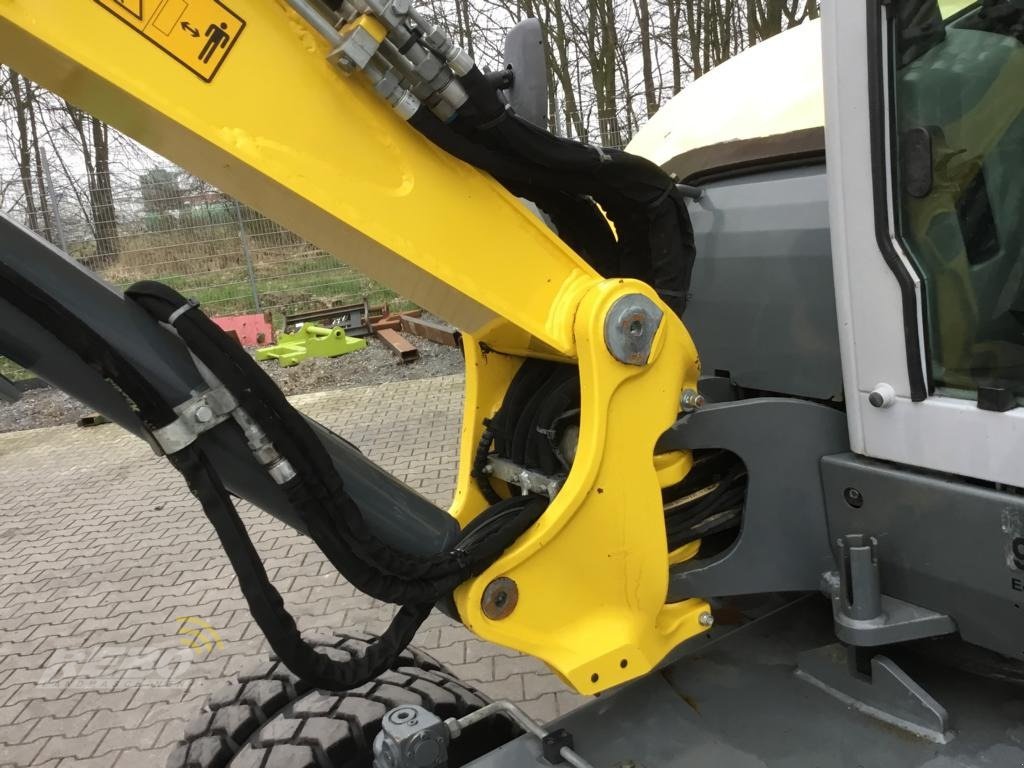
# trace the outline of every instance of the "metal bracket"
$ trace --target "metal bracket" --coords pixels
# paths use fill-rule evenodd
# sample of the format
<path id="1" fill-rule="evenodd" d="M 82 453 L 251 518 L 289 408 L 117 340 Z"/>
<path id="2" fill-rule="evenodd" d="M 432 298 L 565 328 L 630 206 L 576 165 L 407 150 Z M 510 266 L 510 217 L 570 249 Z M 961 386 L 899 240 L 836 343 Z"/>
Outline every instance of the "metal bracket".
<path id="1" fill-rule="evenodd" d="M 773 591 L 815 591 L 820 585 L 821 573 L 834 568 L 820 476 L 820 458 L 849 449 L 845 415 L 838 410 L 802 400 L 775 398 L 755 398 L 740 401 L 708 404 L 678 420 L 658 441 L 656 453 L 714 447 L 734 452 L 745 464 L 749 478 L 741 528 L 733 546 L 721 555 L 706 559 L 693 559 L 672 568 L 669 591 L 670 602 L 700 595 L 704 598 Z"/>
<path id="2" fill-rule="evenodd" d="M 565 476 L 550 476 L 521 466 L 511 461 L 495 456 L 489 456 L 484 472 L 498 479 L 519 487 L 523 495 L 533 492 L 542 494 L 553 500 L 565 481 Z"/>
<path id="3" fill-rule="evenodd" d="M 446 768 L 448 764 L 448 747 L 451 741 L 458 738 L 470 727 L 491 717 L 503 716 L 540 741 L 542 753 L 546 762 L 553 765 L 567 764 L 572 768 L 595 768 L 575 750 L 572 735 L 564 729 L 549 732 L 537 724 L 521 709 L 507 700 L 490 703 L 460 718 L 449 718 L 442 722 L 435 714 L 417 705 L 404 705 L 388 710 L 382 722 L 382 729 L 373 742 L 374 768 Z"/>
<path id="4" fill-rule="evenodd" d="M 878 562 L 876 554 L 877 539 L 859 534 L 849 534 L 837 540 L 840 570 L 824 574 L 822 585 L 824 593 L 831 598 L 836 635 L 840 640 L 853 646 L 868 647 L 886 645 L 953 633 L 957 627 L 950 617 L 881 593 Z"/>
<path id="5" fill-rule="evenodd" d="M 948 712 L 945 708 L 889 658 L 880 654 L 870 658 L 869 676 L 855 671 L 855 650 L 837 643 L 803 652 L 799 655 L 796 675 L 862 713 L 893 725 L 917 736 L 939 744 L 946 744 L 953 739 Z"/>
<path id="6" fill-rule="evenodd" d="M 381 730 L 374 740 L 373 747 L 374 760 L 372 768 L 447 768 L 448 761 L 449 728 L 433 713 L 418 705 L 403 705 L 389 710 L 383 719 Z"/>
<path id="7" fill-rule="evenodd" d="M 191 444 L 203 433 L 225 421 L 239 404 L 233 395 L 224 387 L 217 387 L 198 394 L 173 409 L 179 417 L 171 423 L 150 432 L 155 444 L 163 454 L 173 454 Z"/>

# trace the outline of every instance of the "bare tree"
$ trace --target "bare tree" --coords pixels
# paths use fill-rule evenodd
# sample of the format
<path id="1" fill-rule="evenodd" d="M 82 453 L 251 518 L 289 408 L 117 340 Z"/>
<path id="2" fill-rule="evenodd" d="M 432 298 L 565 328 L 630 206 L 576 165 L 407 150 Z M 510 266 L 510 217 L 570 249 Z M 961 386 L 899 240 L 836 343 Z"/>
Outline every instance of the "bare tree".
<path id="1" fill-rule="evenodd" d="M 119 240 L 110 164 L 110 142 L 109 125 L 62 100 L 62 105 L 75 135 L 87 174 L 90 223 L 96 246 L 96 252 L 93 266 L 108 266 L 116 261 L 119 253 Z"/>
<path id="2" fill-rule="evenodd" d="M 14 114 L 17 168 L 23 191 L 23 201 L 28 225 L 33 231 L 41 232 L 37 192 L 34 182 L 32 139 L 29 114 L 32 110 L 31 97 L 28 91 L 30 85 L 13 69 L 5 68 L 7 77 L 6 95 Z"/>
<path id="3" fill-rule="evenodd" d="M 654 77 L 653 39 L 649 0 L 634 0 L 634 5 L 637 16 L 642 62 L 643 86 L 647 117 L 652 116 L 657 110 L 659 106 Z"/>

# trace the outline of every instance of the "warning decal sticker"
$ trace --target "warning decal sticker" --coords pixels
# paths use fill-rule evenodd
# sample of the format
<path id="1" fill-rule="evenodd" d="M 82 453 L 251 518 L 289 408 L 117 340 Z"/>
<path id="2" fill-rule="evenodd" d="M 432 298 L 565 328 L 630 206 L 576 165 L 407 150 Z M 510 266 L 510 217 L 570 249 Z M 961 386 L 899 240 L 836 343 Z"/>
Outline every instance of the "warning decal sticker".
<path id="1" fill-rule="evenodd" d="M 245 21 L 219 0 L 94 0 L 207 83 L 211 82 L 232 49 L 245 26 Z"/>

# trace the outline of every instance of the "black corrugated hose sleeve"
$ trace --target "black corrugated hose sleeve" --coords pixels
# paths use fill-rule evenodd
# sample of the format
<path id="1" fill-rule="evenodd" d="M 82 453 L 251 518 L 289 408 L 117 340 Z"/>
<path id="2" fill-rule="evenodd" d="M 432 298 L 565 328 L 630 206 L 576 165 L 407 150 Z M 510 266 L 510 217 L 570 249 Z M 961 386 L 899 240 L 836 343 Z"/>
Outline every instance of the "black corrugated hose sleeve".
<path id="1" fill-rule="evenodd" d="M 303 641 L 294 620 L 286 610 L 280 595 L 270 582 L 227 493 L 202 454 L 194 446 L 167 457 L 185 478 L 214 527 L 238 577 L 241 588 L 254 618 L 274 650 L 294 673 L 311 685 L 332 690 L 346 690 L 371 680 L 390 666 L 392 659 L 406 647 L 431 609 L 431 602 L 415 604 L 400 609 L 385 633 L 368 647 L 364 656 L 347 662 L 340 662 L 319 653 Z M 140 417 L 151 426 L 162 426 L 176 418 L 173 410 L 139 372 L 101 337 L 65 308 L 49 299 L 36 287 L 0 265 L 0 295 L 37 322 L 67 341 L 69 348 L 120 388 L 139 410 Z"/>
<path id="2" fill-rule="evenodd" d="M 254 407 L 252 414 L 268 434 L 280 452 L 287 457 L 303 481 L 309 483 L 311 495 L 327 513 L 340 538 L 350 546 L 353 554 L 372 567 L 401 579 L 413 581 L 442 579 L 463 573 L 466 565 L 448 551 L 425 557 L 418 557 L 393 549 L 376 538 L 369 529 L 359 510 L 344 491 L 343 484 L 322 444 L 303 417 L 287 402 L 280 390 L 242 347 L 229 338 L 196 307 L 176 317 L 174 326 L 189 347 L 235 395 Z M 157 319 L 164 322 L 187 301 L 180 294 L 164 285 L 148 281 L 133 285 L 126 293 Z M 246 395 L 252 395 L 256 402 L 252 403 Z"/>
<path id="3" fill-rule="evenodd" d="M 37 286 L 24 278 L 8 266 L 0 263 L 0 296 L 56 337 L 60 339 L 86 363 L 120 388 L 136 406 L 140 415 L 150 428 L 160 428 L 174 421 L 178 417 L 152 385 L 108 343 L 66 307 L 49 296 Z"/>
<path id="4" fill-rule="evenodd" d="M 494 489 L 486 472 L 487 460 L 491 445 L 494 439 L 494 431 L 487 427 L 483 432 L 475 450 L 471 475 L 481 493 L 490 505 L 501 501 L 501 497 Z"/>
<path id="5" fill-rule="evenodd" d="M 230 498 L 205 455 L 194 444 L 167 457 L 183 476 L 213 525 L 239 579 L 240 586 L 254 618 L 274 650 L 290 670 L 311 685 L 331 690 L 346 690 L 368 682 L 384 671 L 407 645 L 443 591 L 452 591 L 459 581 L 481 571 L 538 518 L 547 504 L 538 498 L 516 498 L 505 501 L 489 510 L 492 514 L 468 529 L 451 559 L 458 564 L 459 574 L 406 592 L 407 596 L 431 598 L 408 601 L 396 614 L 387 630 L 359 657 L 343 662 L 323 655 L 304 642 L 278 591 L 273 587 Z M 172 407 L 128 361 L 76 316 L 9 269 L 0 264 L 0 295 L 48 330 L 65 338 L 76 355 L 121 389 L 150 427 L 163 426 L 176 418 Z M 239 371 L 220 365 L 220 373 L 235 383 L 234 395 L 245 400 L 250 413 L 261 410 L 268 422 L 278 415 L 272 409 L 262 408 L 255 388 L 246 385 Z M 335 536 L 312 500 L 302 498 L 303 492 L 290 492 L 289 497 L 306 509 L 306 516 L 325 539 Z M 370 564 L 351 569 L 362 581 L 379 577 Z M 279 441 L 295 449 L 285 424 L 273 424 Z M 491 519 L 499 525 L 483 525 Z M 298 418 L 308 431 L 305 419 Z"/>
<path id="6" fill-rule="evenodd" d="M 337 660 L 317 651 L 303 640 L 294 619 L 285 608 L 281 595 L 272 584 L 230 497 L 204 455 L 192 446 L 167 457 L 185 479 L 217 533 L 219 539 L 238 577 L 239 584 L 254 619 L 275 652 L 290 670 L 310 685 L 327 690 L 344 691 L 369 682 L 388 668 L 393 660 L 409 643 L 431 610 L 431 602 L 400 607 L 386 631 L 368 645 L 364 655 L 347 661 Z"/>
<path id="7" fill-rule="evenodd" d="M 176 316 L 174 326 L 188 346 L 214 373 L 264 429 L 279 451 L 289 460 L 299 476 L 284 487 L 318 546 L 342 574 L 365 593 L 387 602 L 402 603 L 435 601 L 492 560 L 475 548 L 457 547 L 429 558 L 417 558 L 386 545 L 370 533 L 360 511 L 344 491 L 343 484 L 323 446 L 304 418 L 290 405 L 273 382 L 247 352 L 194 306 Z M 175 311 L 188 304 L 175 290 L 158 283 L 146 282 L 133 285 L 126 293 L 157 319 L 165 323 Z M 487 536 L 508 546 L 537 518 L 532 508 L 521 513 L 525 525 L 511 517 L 501 518 Z"/>
<path id="8" fill-rule="evenodd" d="M 669 306 L 680 316 L 685 308 L 695 254 L 693 234 L 685 199 L 679 193 L 672 178 L 652 162 L 620 150 L 604 149 L 559 137 L 518 117 L 497 95 L 494 88 L 476 67 L 459 79 L 469 97 L 450 124 L 443 124 L 423 106 L 408 123 L 447 152 L 489 173 L 517 195 L 550 205 L 552 190 L 595 199 L 610 216 L 618 232 L 619 255 L 617 272 L 649 282 Z M 583 216 L 568 215 L 570 207 L 562 204 L 558 225 L 564 238 L 584 248 L 582 254 L 606 277 L 611 265 L 605 242 L 594 252 L 581 232 L 592 226 L 593 214 L 587 210 Z"/>

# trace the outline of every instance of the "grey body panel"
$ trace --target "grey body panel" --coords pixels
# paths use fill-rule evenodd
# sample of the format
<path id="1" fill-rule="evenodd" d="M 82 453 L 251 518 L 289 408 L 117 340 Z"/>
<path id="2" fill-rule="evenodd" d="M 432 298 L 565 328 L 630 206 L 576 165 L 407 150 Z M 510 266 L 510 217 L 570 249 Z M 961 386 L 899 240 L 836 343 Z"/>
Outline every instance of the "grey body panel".
<path id="1" fill-rule="evenodd" d="M 1014 540 L 1024 539 L 1024 497 L 964 482 L 956 478 L 926 474 L 851 454 L 824 458 L 822 468 L 829 528 L 834 539 L 853 532 L 875 536 L 883 593 L 948 615 L 955 621 L 962 639 L 1020 660 L 1024 648 L 1024 572 L 1015 564 Z M 843 493 L 847 487 L 857 488 L 864 500 L 861 507 L 854 509 L 844 502 Z"/>
<path id="2" fill-rule="evenodd" d="M 695 340 L 704 372 L 728 371 L 734 382 L 748 389 L 820 399 L 839 398 L 843 390 L 832 268 L 825 170 L 822 165 L 763 172 L 708 184 L 701 199 L 689 205 L 695 233 L 697 255 L 684 322 Z"/>
<path id="3" fill-rule="evenodd" d="M 43 240 L 0 215 L 0 262 L 42 289 L 54 304 L 63 305 L 112 345 L 145 376 L 171 404 L 187 401 L 193 390 L 205 387 L 182 342 L 123 295 Z M 384 541 L 413 553 L 433 553 L 449 548 L 458 534 L 458 525 L 447 513 L 364 457 L 355 447 L 314 422 L 314 428 L 342 476 L 347 491 L 364 513 L 368 523 Z M 136 435 L 143 436 L 143 425 L 119 393 L 61 341 L 8 302 L 0 298 L 0 353 L 85 403 Z M 199 444 L 207 452 L 229 490 L 302 531 L 303 527 L 279 489 L 250 453 L 241 432 L 230 420 L 200 436 Z"/>
<path id="4" fill-rule="evenodd" d="M 543 33 L 540 20 L 530 17 L 516 24 L 507 34 L 504 47 L 505 65 L 513 70 L 514 82 L 506 93 L 509 103 L 520 117 L 542 128 L 547 128 L 548 91 L 547 66 Z"/>
<path id="5" fill-rule="evenodd" d="M 682 418 L 659 439 L 658 450 L 714 448 L 727 449 L 743 459 L 749 478 L 740 531 L 731 547 L 723 553 L 706 558 L 699 557 L 671 568 L 669 599 L 674 601 L 696 596 L 703 598 L 774 591 L 804 591 L 817 589 L 823 572 L 835 568 L 825 517 L 819 470 L 821 457 L 848 449 L 846 417 L 840 410 L 804 400 L 784 398 L 755 398 L 709 405 Z"/>
<path id="6" fill-rule="evenodd" d="M 640 768 L 940 768 L 1019 768 L 1024 759 L 1024 689 L 900 656 L 900 665 L 948 710 L 955 735 L 949 744 L 941 745 L 917 738 L 849 707 L 794 675 L 798 653 L 833 641 L 831 613 L 825 600 L 813 595 L 743 627 L 730 629 L 665 669 L 605 695 L 551 724 L 572 731 L 578 751 L 600 768 L 630 765 Z M 546 766 L 533 739 L 522 737 L 472 764 L 472 768 L 528 768 Z"/>

